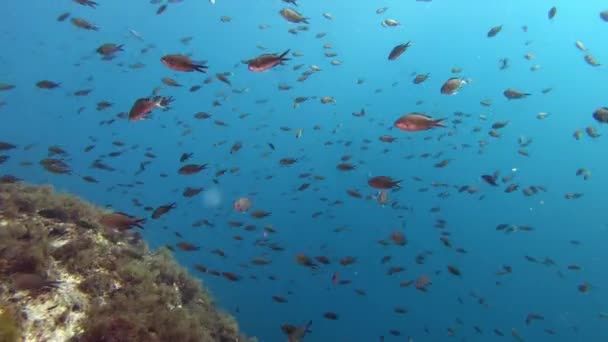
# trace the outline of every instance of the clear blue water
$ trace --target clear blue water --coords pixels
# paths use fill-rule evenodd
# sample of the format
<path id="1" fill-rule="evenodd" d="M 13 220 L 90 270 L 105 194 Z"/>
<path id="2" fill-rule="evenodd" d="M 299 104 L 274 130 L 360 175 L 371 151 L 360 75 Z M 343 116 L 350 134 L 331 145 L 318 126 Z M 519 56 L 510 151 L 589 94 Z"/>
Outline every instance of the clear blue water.
<path id="1" fill-rule="evenodd" d="M 186 240 L 202 247 L 198 252 L 175 251 L 176 258 L 204 281 L 222 307 L 236 316 L 244 332 L 265 341 L 285 341 L 280 325 L 314 322 L 306 341 L 388 341 L 509 340 L 513 328 L 527 341 L 607 341 L 608 301 L 605 268 L 607 235 L 605 137 L 573 139 L 573 131 L 593 125 L 603 135 L 606 130 L 593 120 L 592 112 L 606 104 L 606 68 L 589 66 L 573 43 L 579 39 L 600 62 L 608 60 L 608 24 L 598 17 L 605 3 L 586 1 L 337 1 L 300 0 L 298 10 L 310 19 L 309 31 L 287 32 L 299 25 L 286 22 L 277 12 L 289 4 L 278 1 L 187 0 L 173 4 L 161 15 L 154 14 L 159 6 L 145 1 L 100 0 L 96 10 L 70 1 L 6 1 L 0 14 L 1 27 L 0 83 L 13 84 L 15 89 L 0 92 L 1 109 L 0 140 L 18 145 L 0 171 L 34 183 L 49 183 L 102 205 L 149 219 L 143 234 L 153 248 Z M 113 125 L 98 124 L 130 109 L 136 99 L 149 96 L 160 85 L 162 95 L 176 98 L 170 111 L 155 110 L 151 119 L 137 122 L 117 118 Z M 382 207 L 374 200 L 348 197 L 346 189 L 356 189 L 365 196 L 376 194 L 366 180 L 379 174 L 403 180 L 401 190 L 388 194 L 399 208 Z M 405 132 L 391 128 L 396 118 L 411 111 L 447 119 L 448 127 L 422 132 Z M 251 73 L 241 62 L 265 53 L 255 45 L 263 45 L 269 52 L 298 51 L 304 55 L 264 73 Z M 208 61 L 209 75 L 174 72 L 160 63 L 161 56 L 173 53 L 192 54 L 192 59 Z M 37 165 L 52 144 L 68 150 L 71 176 L 50 174 Z M 233 200 L 248 195 L 257 209 L 273 212 L 269 218 L 255 219 L 232 210 Z M 193 176 L 178 175 L 179 156 L 193 151 L 192 163 L 208 163 L 211 168 Z M 327 255 L 332 263 L 315 271 L 295 263 L 296 254 Z M 450 77 L 467 77 L 473 81 L 454 96 L 441 95 L 438 88 Z M 158 220 L 150 220 L 150 213 L 132 205 L 133 197 L 150 208 L 177 201 L 177 208 Z M 98 32 L 82 30 L 55 19 L 63 12 L 88 20 L 100 28 Z M 126 45 L 112 61 L 102 61 L 95 49 L 105 42 Z M 238 283 L 193 270 L 194 263 L 242 276 Z M 117 170 L 110 172 L 89 168 L 94 160 L 112 151 L 125 151 L 120 157 L 102 159 Z M 426 293 L 398 284 L 427 274 L 433 282 Z M 479 177 L 484 174 L 508 175 L 516 168 L 513 181 L 493 188 Z M 257 244 L 267 224 L 278 230 L 267 238 L 286 248 L 278 252 Z M 395 231 L 404 231 L 409 242 L 405 247 L 377 243 Z M 533 226 L 535 231 L 506 234 L 495 229 L 501 223 Z M 293 109 L 293 99 L 298 96 L 334 96 L 335 106 L 312 99 Z M 393 46 L 412 40 L 413 45 L 395 62 L 386 59 Z M 342 156 L 349 154 L 358 169 L 347 173 L 335 170 Z M 147 148 L 157 156 L 141 175 L 134 176 Z M 522 100 L 507 100 L 502 93 L 508 87 L 533 94 Z M 203 186 L 206 192 L 189 200 L 180 195 L 185 186 Z M 533 139 L 528 158 L 517 153 L 519 136 Z M 204 85 L 205 78 L 230 71 L 232 88 L 216 80 Z M 37 89 L 34 84 L 42 78 L 62 83 L 56 90 Z M 498 139 L 487 135 L 496 121 L 509 121 Z M 314 63 L 322 69 L 303 83 L 295 80 Z M 548 189 L 528 198 L 520 191 L 534 184 Z M 185 86 L 174 89 L 161 84 L 161 77 L 172 77 Z M 257 226 L 254 232 L 228 226 L 229 220 Z M 343 65 L 332 66 L 324 51 L 335 51 Z M 422 85 L 412 84 L 413 73 L 431 73 Z M 273 260 L 269 266 L 255 266 L 249 260 L 262 256 Z M 400 27 L 383 28 L 380 21 L 391 18 L 402 22 Z M 193 221 L 208 219 L 215 228 L 192 228 Z M 350 255 L 358 258 L 355 264 L 344 268 L 338 259 Z M 544 315 L 544 320 L 525 325 L 528 313 Z M 415 256 L 425 251 L 433 252 L 422 265 L 415 263 Z M 331 279 L 335 272 L 352 284 L 336 286 Z M 280 167 L 280 158 L 300 158 L 292 167 Z M 237 173 L 214 177 L 216 170 L 240 167 Z M 463 184 L 479 188 L 475 195 L 457 191 Z M 196 120 L 193 114 L 203 111 L 214 115 L 210 120 Z M 591 171 L 590 180 L 574 175 L 579 167 Z M 449 263 L 463 271 L 459 278 L 446 272 Z M 386 133 L 399 139 L 390 145 L 377 139 Z M 387 276 L 389 266 L 404 266 L 405 272 Z M 102 99 L 114 104 L 102 112 L 94 107 Z M 453 248 L 445 247 L 438 238 L 447 231 Z M 495 38 L 486 38 L 489 28 L 504 25 Z M 498 70 L 500 58 L 510 58 L 510 69 Z M 497 276 L 503 264 L 512 266 L 513 274 Z M 242 141 L 242 151 L 229 154 L 232 143 Z M 322 180 L 297 177 L 305 172 L 326 177 Z M 516 193 L 503 192 L 509 183 L 521 185 Z M 76 98 L 74 91 L 93 88 L 90 95 Z M 144 35 L 143 43 L 129 34 L 129 27 Z M 328 310 L 340 316 L 335 322 L 322 317 Z M 568 192 L 584 193 L 581 199 L 566 200 Z M 546 16 L 552 5 L 559 9 L 553 21 Z M 272 295 L 287 297 L 288 304 L 274 303 Z M 81 176 L 94 176 L 99 184 L 84 183 Z M 433 167 L 444 158 L 452 160 L 446 168 Z M 398 305 L 410 311 L 403 316 L 392 311 Z M 350 115 L 363 107 L 368 114 L 361 118 Z M 205 202 L 216 193 L 220 200 L 216 206 Z M 294 87 L 287 92 L 276 89 L 283 82 Z M 444 229 L 434 228 L 438 218 L 447 221 Z M 484 98 L 493 100 L 490 108 L 479 105 Z M 535 117 L 540 111 L 551 115 L 543 121 Z M 142 69 L 129 69 L 128 64 L 145 63 Z M 228 123 L 228 128 L 212 124 L 215 119 Z M 392 255 L 392 262 L 380 264 L 384 255 Z M 555 266 L 542 265 L 544 258 L 554 260 Z M 305 191 L 296 190 L 304 182 L 312 185 Z M 192 85 L 203 85 L 198 92 L 187 91 Z M 454 124 L 455 112 L 467 114 Z M 581 271 L 568 270 L 570 264 L 581 265 Z M 587 292 L 578 291 L 581 284 L 591 284 Z M 84 154 L 84 146 L 95 144 L 94 150 Z M 541 263 L 527 262 L 525 255 L 537 258 Z M 453 66 L 463 68 L 462 74 L 452 74 Z M 124 147 L 112 146 L 113 140 L 126 142 Z M 353 290 L 364 289 L 368 296 L 358 296 Z M 224 259 L 210 252 L 222 248 Z M 221 15 L 233 18 L 228 24 L 220 21 Z M 297 128 L 304 129 L 301 139 L 294 136 Z M 401 337 L 391 336 L 390 329 L 400 330 Z M 332 13 L 334 20 L 323 18 L 323 12 Z M 188 46 L 179 40 L 192 35 Z M 431 183 L 446 183 L 448 187 L 433 187 Z M 390 8 L 377 16 L 376 8 Z M 242 94 L 231 91 L 247 88 Z"/>

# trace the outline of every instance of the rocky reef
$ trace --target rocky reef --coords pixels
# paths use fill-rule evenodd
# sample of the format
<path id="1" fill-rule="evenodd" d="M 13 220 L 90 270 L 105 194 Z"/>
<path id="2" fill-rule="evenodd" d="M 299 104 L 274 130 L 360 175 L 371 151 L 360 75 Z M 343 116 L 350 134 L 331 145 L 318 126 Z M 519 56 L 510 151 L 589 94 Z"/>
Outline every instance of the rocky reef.
<path id="1" fill-rule="evenodd" d="M 124 341 L 237 342 L 253 341 L 241 334 L 235 320 L 217 308 L 207 290 L 174 261 L 170 252 L 164 248 L 151 252 L 137 231 L 109 229 L 98 222 L 106 212 L 74 196 L 55 193 L 51 187 L 26 185 L 18 182 L 0 184 L 0 342 L 29 341 L 113 342 Z"/>

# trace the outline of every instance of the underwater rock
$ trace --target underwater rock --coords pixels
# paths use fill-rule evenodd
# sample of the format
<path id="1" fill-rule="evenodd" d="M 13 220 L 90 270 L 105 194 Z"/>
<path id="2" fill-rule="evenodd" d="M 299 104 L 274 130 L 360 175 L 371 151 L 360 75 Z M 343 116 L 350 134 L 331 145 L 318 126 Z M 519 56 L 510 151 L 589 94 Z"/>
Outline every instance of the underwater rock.
<path id="1" fill-rule="evenodd" d="M 240 342 L 255 341 L 242 335 L 235 320 L 216 307 L 211 296 L 202 286 L 201 282 L 191 276 L 175 262 L 167 248 L 151 252 L 141 238 L 134 238 L 135 232 L 109 228 L 99 223 L 101 218 L 108 213 L 73 196 L 55 193 L 51 187 L 26 185 L 21 183 L 0 184 L 0 341 L 68 341 L 77 342 L 100 341 L 236 341 Z"/>

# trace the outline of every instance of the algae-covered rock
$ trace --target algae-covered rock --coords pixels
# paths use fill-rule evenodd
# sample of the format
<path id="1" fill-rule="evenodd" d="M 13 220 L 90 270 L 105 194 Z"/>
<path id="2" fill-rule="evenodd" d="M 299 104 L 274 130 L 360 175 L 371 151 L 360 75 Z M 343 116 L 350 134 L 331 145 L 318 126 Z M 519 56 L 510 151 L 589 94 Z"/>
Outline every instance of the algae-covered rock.
<path id="1" fill-rule="evenodd" d="M 104 211 L 73 196 L 55 193 L 52 188 L 13 184 L 0 184 L 0 303 L 11 303 L 11 314 L 0 314 L 0 341 L 52 341 L 88 342 L 93 341 L 172 341 L 195 342 L 218 341 L 251 341 L 240 333 L 235 319 L 218 309 L 200 281 L 192 277 L 176 263 L 168 249 L 151 252 L 136 231 L 130 230 L 112 230 L 98 223 Z M 15 316 L 20 317 L 19 322 L 12 320 Z"/>
<path id="2" fill-rule="evenodd" d="M 5 342 L 18 342 L 21 338 L 20 326 L 18 321 L 10 311 L 5 308 L 0 307 L 0 341 Z"/>

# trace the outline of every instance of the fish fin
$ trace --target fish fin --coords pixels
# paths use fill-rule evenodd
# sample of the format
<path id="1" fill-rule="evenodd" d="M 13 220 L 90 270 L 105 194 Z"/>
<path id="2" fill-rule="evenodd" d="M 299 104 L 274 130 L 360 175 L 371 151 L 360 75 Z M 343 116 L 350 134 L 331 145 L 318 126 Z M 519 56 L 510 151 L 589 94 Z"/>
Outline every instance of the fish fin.
<path id="1" fill-rule="evenodd" d="M 113 214 L 117 214 L 125 216 L 130 218 L 134 218 L 135 217 L 131 215 L 124 212 L 119 211 L 115 211 L 114 213 L 113 211 Z"/>
<path id="2" fill-rule="evenodd" d="M 285 57 L 290 51 L 290 49 L 287 50 L 280 55 L 279 54 L 279 59 L 282 61 L 286 61 L 290 60 L 289 58 L 285 58 Z"/>
<path id="3" fill-rule="evenodd" d="M 199 72 L 205 73 L 207 72 L 206 70 L 208 67 L 204 65 L 193 65 L 193 69 Z"/>
<path id="4" fill-rule="evenodd" d="M 432 126 L 435 127 L 441 127 L 445 128 L 446 126 L 441 123 L 445 120 L 447 119 L 445 118 L 440 118 L 442 119 L 437 119 L 432 121 Z"/>
<path id="5" fill-rule="evenodd" d="M 134 226 L 135 226 L 143 230 L 144 229 L 143 224 L 145 224 L 147 220 L 144 218 L 140 219 L 137 219 L 135 222 Z"/>
<path id="6" fill-rule="evenodd" d="M 312 324 L 312 320 L 309 320 L 306 325 L 305 328 L 307 329 L 304 329 L 308 332 L 312 332 L 310 330 L 310 328 Z"/>

